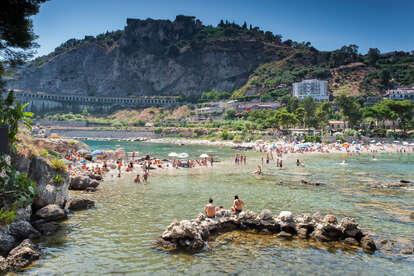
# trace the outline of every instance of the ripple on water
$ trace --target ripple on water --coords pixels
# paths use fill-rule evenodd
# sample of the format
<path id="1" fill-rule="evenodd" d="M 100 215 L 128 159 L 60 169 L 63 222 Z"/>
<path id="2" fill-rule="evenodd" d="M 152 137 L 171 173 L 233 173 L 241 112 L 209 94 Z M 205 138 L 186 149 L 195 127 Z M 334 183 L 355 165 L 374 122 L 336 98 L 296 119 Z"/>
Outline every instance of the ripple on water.
<path id="1" fill-rule="evenodd" d="M 153 243 L 173 220 L 193 218 L 202 210 L 209 197 L 213 197 L 217 205 L 232 206 L 232 196 L 238 193 L 250 209 L 257 211 L 266 208 L 275 213 L 285 210 L 301 213 L 312 213 L 318 211 L 331 212 L 339 216 L 354 216 L 362 226 L 379 235 L 387 237 L 400 236 L 413 240 L 414 224 L 397 218 L 406 214 L 400 210 L 414 210 L 413 193 L 408 191 L 394 191 L 388 192 L 366 188 L 366 183 L 403 178 L 414 179 L 414 172 L 409 169 L 414 158 L 387 156 L 387 160 L 370 161 L 368 156 L 352 156 L 348 158 L 348 167 L 336 165 L 342 161 L 342 156 L 304 156 L 300 157 L 305 164 L 305 168 L 296 168 L 294 158 L 284 160 L 284 170 L 278 170 L 270 165 L 263 169 L 270 174 L 258 178 L 250 173 L 260 162 L 260 154 L 248 152 L 248 165 L 235 167 L 232 161 L 221 162 L 213 170 L 169 170 L 164 174 L 152 173 L 148 185 L 136 184 L 132 181 L 133 173 L 120 179 L 114 178 L 102 184 L 97 192 L 89 195 L 98 203 L 96 208 L 78 213 L 67 221 L 58 235 L 42 239 L 41 244 L 46 255 L 25 274 L 51 275 L 55 273 L 71 275 L 122 274 L 145 274 L 168 275 L 174 274 L 207 275 L 227 274 L 268 275 L 274 273 L 292 275 L 302 274 L 323 275 L 331 274 L 356 275 L 412 275 L 414 265 L 412 261 L 388 258 L 378 253 L 369 256 L 358 249 L 337 247 L 330 245 L 298 240 L 288 241 L 277 239 L 271 235 L 237 232 L 227 233 L 209 242 L 209 248 L 196 254 L 189 254 L 185 252 L 165 252 L 154 248 Z M 213 147 L 157 145 L 134 143 L 118 143 L 129 151 L 152 152 L 167 156 L 170 151 L 194 153 L 216 152 L 221 160 L 231 160 L 234 152 L 225 148 L 219 150 Z M 327 184 L 319 187 L 308 186 L 299 184 L 302 177 Z M 111 142 L 100 142 L 96 149 L 104 145 L 111 146 Z"/>

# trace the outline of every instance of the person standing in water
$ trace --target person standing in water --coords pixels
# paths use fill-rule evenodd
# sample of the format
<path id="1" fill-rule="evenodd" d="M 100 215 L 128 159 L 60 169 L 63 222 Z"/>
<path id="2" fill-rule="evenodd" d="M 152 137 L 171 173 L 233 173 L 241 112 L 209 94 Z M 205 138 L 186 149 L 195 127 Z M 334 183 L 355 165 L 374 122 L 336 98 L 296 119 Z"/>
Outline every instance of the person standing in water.
<path id="1" fill-rule="evenodd" d="M 134 180 L 135 183 L 140 183 L 141 181 L 140 180 L 140 176 L 138 173 L 136 177 Z"/>
<path id="2" fill-rule="evenodd" d="M 143 179 L 145 183 L 147 183 L 148 177 L 149 175 L 148 170 L 144 170 Z"/>
<path id="3" fill-rule="evenodd" d="M 213 203 L 213 199 L 211 198 L 210 197 L 209 202 L 205 207 L 204 210 L 208 218 L 214 218 L 216 215 L 216 207 Z"/>

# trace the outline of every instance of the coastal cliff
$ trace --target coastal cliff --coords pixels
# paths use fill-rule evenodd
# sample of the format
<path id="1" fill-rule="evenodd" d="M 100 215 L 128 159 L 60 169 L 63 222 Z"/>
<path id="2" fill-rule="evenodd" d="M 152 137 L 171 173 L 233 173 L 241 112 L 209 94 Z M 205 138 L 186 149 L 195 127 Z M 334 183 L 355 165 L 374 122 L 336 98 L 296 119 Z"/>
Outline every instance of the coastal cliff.
<path id="1" fill-rule="evenodd" d="M 124 30 L 102 36 L 92 37 L 86 36 L 84 40 L 69 40 L 54 52 L 33 62 L 29 67 L 17 73 L 14 79 L 8 82 L 8 88 L 55 93 L 122 96 L 135 95 L 198 95 L 213 88 L 222 91 L 232 91 L 240 87 L 247 81 L 250 72 L 262 63 L 284 58 L 293 52 L 292 48 L 284 46 L 279 43 L 264 40 L 263 31 L 242 29 L 238 27 L 236 34 L 222 34 L 223 30 L 207 27 L 193 17 L 185 16 L 177 16 L 175 21 L 146 19 L 148 20 L 127 19 L 127 25 Z"/>

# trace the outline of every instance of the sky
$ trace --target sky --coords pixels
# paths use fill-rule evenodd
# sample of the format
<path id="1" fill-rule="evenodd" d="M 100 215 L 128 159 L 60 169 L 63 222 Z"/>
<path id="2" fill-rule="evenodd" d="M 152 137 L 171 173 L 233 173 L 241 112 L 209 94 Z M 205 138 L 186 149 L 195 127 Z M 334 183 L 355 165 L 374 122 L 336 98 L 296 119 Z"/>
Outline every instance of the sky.
<path id="1" fill-rule="evenodd" d="M 204 25 L 217 25 L 221 18 L 241 24 L 245 21 L 265 31 L 271 31 L 275 34 L 281 34 L 284 39 L 291 39 L 298 42 L 310 41 L 314 47 L 320 50 L 336 50 L 344 45 L 357 44 L 361 53 L 366 53 L 369 48 L 378 48 L 382 52 L 388 52 L 398 50 L 409 51 L 414 50 L 414 0 L 256 0 L 101 0 L 52 0 L 41 5 L 40 12 L 33 17 L 34 32 L 39 36 L 37 42 L 41 47 L 37 49 L 38 55 L 44 55 L 49 53 L 62 43 L 71 38 L 81 39 L 86 35 L 95 35 L 108 31 L 123 29 L 126 24 L 126 18 L 135 18 L 144 19 L 149 18 L 174 20 L 176 15 L 180 14 L 195 16 L 202 21 Z"/>

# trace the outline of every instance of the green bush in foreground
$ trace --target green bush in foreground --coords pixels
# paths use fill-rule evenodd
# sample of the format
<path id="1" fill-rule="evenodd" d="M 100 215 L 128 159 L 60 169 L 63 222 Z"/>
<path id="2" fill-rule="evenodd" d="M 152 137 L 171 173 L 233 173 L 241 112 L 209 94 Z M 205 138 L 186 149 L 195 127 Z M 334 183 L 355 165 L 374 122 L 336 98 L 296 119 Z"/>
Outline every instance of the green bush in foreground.
<path id="1" fill-rule="evenodd" d="M 0 224 L 6 225 L 12 222 L 17 218 L 14 210 L 6 210 L 5 208 L 1 208 L 0 211 Z"/>

